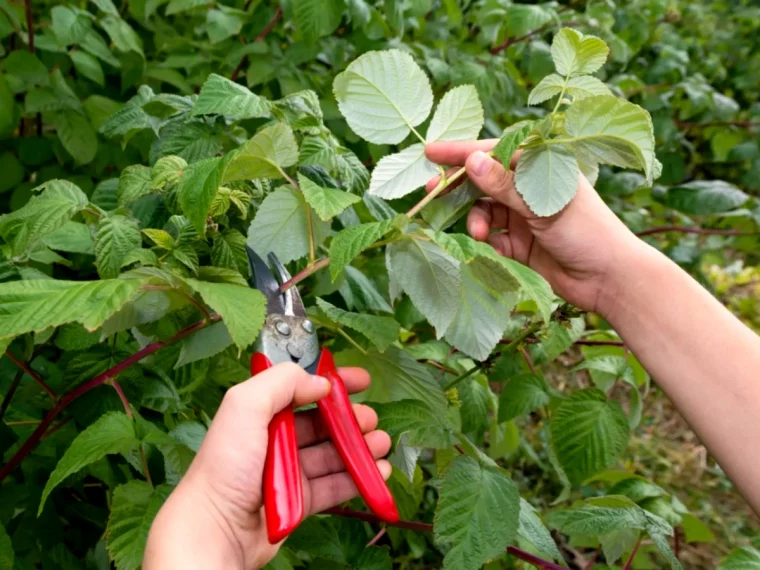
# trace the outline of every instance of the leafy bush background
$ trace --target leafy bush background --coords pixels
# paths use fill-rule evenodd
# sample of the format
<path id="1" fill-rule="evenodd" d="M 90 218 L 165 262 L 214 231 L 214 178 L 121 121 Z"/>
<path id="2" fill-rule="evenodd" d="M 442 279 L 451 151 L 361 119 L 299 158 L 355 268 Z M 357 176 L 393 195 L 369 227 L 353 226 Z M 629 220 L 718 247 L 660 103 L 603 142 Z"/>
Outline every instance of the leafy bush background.
<path id="1" fill-rule="evenodd" d="M 93 335 L 77 324 L 45 321 L 64 304 L 72 321 L 87 305 L 59 303 L 51 285 L 34 290 L 51 303 L 19 315 L 0 307 L 0 337 L 17 336 L 0 362 L 0 391 L 4 398 L 0 445 L 6 467 L 51 408 L 61 410 L 38 447 L 14 470 L 4 469 L 0 496 L 0 568 L 108 568 L 109 554 L 119 568 L 137 567 L 142 547 L 140 531 L 188 464 L 226 387 L 247 377 L 246 350 L 257 331 L 235 315 L 238 306 L 258 307 L 255 295 L 238 286 L 246 271 L 242 246 L 253 222 L 283 208 L 295 214 L 283 233 L 271 232 L 272 244 L 288 233 L 293 273 L 306 268 L 311 254 L 306 223 L 328 248 L 334 241 L 321 215 L 313 216 L 300 194 L 278 188 L 280 173 L 259 165 L 253 182 L 232 179 L 208 202 L 209 175 L 220 159 L 256 134 L 280 148 L 294 130 L 295 156 L 277 155 L 281 168 L 302 184 L 363 194 L 375 163 L 400 147 L 363 142 L 347 125 L 333 96 L 333 81 L 359 54 L 394 47 L 411 53 L 430 79 L 437 100 L 452 87 L 473 84 L 484 109 L 483 137 L 499 137 L 506 126 L 543 116 L 547 108 L 527 105 L 529 91 L 553 70 L 550 39 L 562 25 L 604 38 L 612 53 L 598 76 L 610 89 L 647 109 L 652 115 L 662 175 L 652 189 L 639 174 L 602 167 L 597 189 L 627 224 L 691 272 L 757 331 L 757 238 L 760 155 L 758 148 L 760 52 L 754 27 L 760 12 L 750 1 L 512 3 L 505 0 L 214 2 L 191 0 L 24 4 L 0 0 L 0 206 L 7 215 L 0 219 L 0 302 L 7 305 L 30 292 L 23 282 L 113 279 L 126 270 L 149 284 L 116 318 L 93 318 L 89 325 L 106 327 Z M 456 507 L 474 508 L 492 530 L 480 549 L 469 539 L 468 564 L 498 568 L 522 564 L 506 544 L 550 558 L 555 550 L 543 524 L 552 529 L 566 559 L 580 566 L 595 558 L 623 566 L 638 536 L 615 527 L 619 513 L 634 511 L 652 535 L 651 514 L 677 529 L 667 540 L 687 568 L 714 568 L 733 546 L 745 546 L 725 559 L 723 568 L 742 568 L 760 556 L 750 548 L 758 528 L 727 482 L 603 321 L 561 305 L 548 326 L 539 322 L 542 285 L 538 281 L 508 318 L 503 344 L 468 376 L 476 363 L 439 340 L 407 296 L 392 305 L 382 249 L 365 251 L 345 273 L 326 268 L 304 282 L 303 291 L 326 340 L 345 363 L 363 363 L 376 379 L 370 398 L 395 440 L 393 488 L 407 520 L 436 525 L 435 534 L 390 528 L 374 548 L 363 549 L 380 527 L 334 516 L 309 520 L 291 540 L 275 567 L 440 567 L 444 556 L 457 569 L 448 538 L 472 524 Z M 626 419 L 632 432 L 603 435 L 628 450 L 600 459 L 590 481 L 546 439 L 579 417 L 572 403 L 581 402 L 580 412 Z M 417 193 L 392 203 L 340 194 L 346 203 L 332 230 L 379 222 L 411 208 L 421 198 Z M 253 90 L 223 107 L 199 109 L 193 98 L 214 73 L 222 90 L 229 78 Z M 181 334 L 181 339 L 96 388 L 87 384 L 152 342 Z M 447 423 L 410 399 L 409 386 L 457 387 L 446 394 Z M 59 460 L 87 428 L 114 435 L 103 449 L 81 448 L 86 465 Z M 135 282 L 124 279 L 81 291 L 119 309 Z M 456 484 L 476 473 L 502 493 L 504 505 L 477 505 L 478 490 Z M 662 567 L 667 563 L 648 536 L 630 564 L 635 568 Z M 596 527 L 573 531 L 572 518 L 592 512 Z M 205 315 L 207 328 L 193 334 L 182 332 Z M 116 523 L 133 515 L 139 522 L 119 534 Z M 131 405 L 128 417 L 116 386 Z M 517 494 L 523 497 L 517 529 Z M 693 233 L 664 229 L 690 227 Z"/>

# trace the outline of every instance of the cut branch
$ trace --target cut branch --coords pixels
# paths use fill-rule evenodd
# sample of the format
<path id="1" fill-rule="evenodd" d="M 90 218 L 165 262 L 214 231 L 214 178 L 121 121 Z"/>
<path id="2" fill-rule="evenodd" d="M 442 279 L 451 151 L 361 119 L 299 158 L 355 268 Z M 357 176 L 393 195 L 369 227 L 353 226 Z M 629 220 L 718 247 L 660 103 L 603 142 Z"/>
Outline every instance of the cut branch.
<path id="1" fill-rule="evenodd" d="M 6 478 L 20 463 L 27 455 L 33 451 L 45 434 L 46 430 L 63 410 L 80 396 L 114 378 L 123 371 L 149 355 L 203 328 L 211 322 L 220 320 L 220 315 L 213 315 L 211 320 L 204 320 L 193 324 L 183 329 L 166 341 L 158 341 L 148 345 L 133 355 L 99 375 L 85 382 L 62 396 L 44 418 L 28 439 L 6 464 L 0 470 L 0 482 Z"/>
<path id="2" fill-rule="evenodd" d="M 282 16 L 282 8 L 279 4 L 269 23 L 254 40 L 254 44 L 256 42 L 263 41 L 271 31 Z M 230 78 L 232 81 L 236 81 L 248 61 L 248 56 L 246 53 L 241 59 L 239 63 L 233 72 Z"/>
<path id="3" fill-rule="evenodd" d="M 32 370 L 26 362 L 16 357 L 8 350 L 6 350 L 5 354 L 17 367 L 36 381 L 51 398 L 57 399 L 57 395 L 45 382 L 37 373 Z"/>
<path id="4" fill-rule="evenodd" d="M 699 228 L 676 226 L 661 226 L 638 232 L 634 235 L 641 237 L 662 233 L 675 232 L 695 234 L 706 235 L 724 235 L 743 236 L 758 235 L 760 231 L 753 231 L 749 232 L 731 229 L 719 229 Z"/>
<path id="5" fill-rule="evenodd" d="M 544 32 L 556 25 L 556 22 L 550 22 L 522 35 L 507 39 L 501 44 L 491 49 L 490 52 L 493 56 L 497 54 L 511 46 L 527 40 L 536 35 Z M 582 23 L 575 21 L 572 21 L 561 24 L 565 27 L 570 27 L 579 25 Z"/>
<path id="6" fill-rule="evenodd" d="M 580 341 L 575 341 L 574 345 L 585 346 L 608 346 L 625 347 L 625 343 L 621 341 L 605 340 L 578 340 Z"/>
<path id="7" fill-rule="evenodd" d="M 386 524 L 389 526 L 420 532 L 433 533 L 433 525 L 428 523 L 400 520 L 393 523 L 387 523 L 373 514 L 339 507 L 333 507 L 322 512 L 330 515 L 356 519 L 371 523 Z M 516 547 L 510 546 L 506 548 L 507 553 L 542 570 L 567 570 L 567 568 L 555 563 L 541 558 Z"/>

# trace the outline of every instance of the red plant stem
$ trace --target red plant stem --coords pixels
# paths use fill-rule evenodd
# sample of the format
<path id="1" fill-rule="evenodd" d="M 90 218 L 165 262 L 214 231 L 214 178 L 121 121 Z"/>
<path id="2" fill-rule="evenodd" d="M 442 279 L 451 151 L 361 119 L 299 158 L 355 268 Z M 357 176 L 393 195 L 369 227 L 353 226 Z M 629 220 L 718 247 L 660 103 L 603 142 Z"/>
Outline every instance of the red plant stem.
<path id="1" fill-rule="evenodd" d="M 580 341 L 575 341 L 574 345 L 587 346 L 611 346 L 624 347 L 625 343 L 621 341 L 593 340 L 578 340 Z"/>
<path id="2" fill-rule="evenodd" d="M 38 374 L 31 369 L 27 363 L 20 359 L 19 359 L 8 350 L 6 350 L 5 354 L 16 366 L 35 380 L 52 399 L 57 399 L 57 395 L 44 381 Z"/>
<path id="3" fill-rule="evenodd" d="M 128 400 L 123 390 L 120 385 L 117 381 L 113 380 L 114 381 L 109 382 L 113 387 L 120 399 L 125 409 L 126 414 L 130 420 L 134 420 L 134 415 Z"/>
<path id="4" fill-rule="evenodd" d="M 428 523 L 400 520 L 394 523 L 385 523 L 378 517 L 373 514 L 339 507 L 333 507 L 322 512 L 324 513 L 337 516 L 356 519 L 371 523 L 382 523 L 394 527 L 420 532 L 433 533 L 433 525 Z M 546 560 L 524 551 L 516 547 L 510 546 L 506 550 L 508 554 L 533 565 L 542 570 L 567 570 L 567 568 Z"/>
<path id="5" fill-rule="evenodd" d="M 523 35 L 514 38 L 510 38 L 506 40 L 501 44 L 491 49 L 490 52 L 493 56 L 513 45 L 524 41 L 536 35 L 541 33 L 554 26 L 556 22 L 550 22 Z M 577 26 L 581 22 L 573 21 L 561 24 L 565 27 Z"/>
<path id="6" fill-rule="evenodd" d="M 281 285 L 280 290 L 283 292 L 299 283 L 317 271 L 325 267 L 329 264 L 329 258 L 325 257 L 317 261 L 312 265 L 310 265 L 295 275 L 289 280 L 285 282 Z"/>
<path id="7" fill-rule="evenodd" d="M 16 374 L 11 384 L 0 405 L 0 419 L 1 421 L 10 404 L 11 400 L 17 389 L 20 384 L 22 377 L 23 379 L 24 372 L 19 369 Z"/>
<path id="8" fill-rule="evenodd" d="M 367 543 L 366 547 L 374 546 L 386 533 L 386 528 L 384 527 L 380 529 L 380 531 Z"/>
<path id="9" fill-rule="evenodd" d="M 630 570 L 636 554 L 641 544 L 644 535 L 641 535 L 634 546 L 631 553 L 624 566 L 622 570 Z"/>
<path id="10" fill-rule="evenodd" d="M 210 323 L 220 319 L 219 315 L 212 315 L 212 319 L 204 319 L 185 328 L 166 341 L 158 341 L 148 345 L 133 355 L 122 361 L 103 373 L 81 384 L 61 397 L 52 408 L 27 440 L 8 462 L 0 470 L 0 482 L 6 478 L 37 445 L 44 435 L 48 427 L 63 410 L 76 399 L 90 390 L 101 385 L 149 355 L 205 327 Z"/>
<path id="11" fill-rule="evenodd" d="M 680 556 L 681 536 L 681 527 L 678 526 L 674 528 L 674 555 L 677 560 Z"/>
<path id="12" fill-rule="evenodd" d="M 279 4 L 271 20 L 258 36 L 254 39 L 254 43 L 256 42 L 263 41 L 271 31 L 282 16 L 282 8 Z M 233 72 L 230 78 L 232 81 L 236 81 L 248 60 L 247 54 L 241 58 L 241 60 Z"/>
<path id="13" fill-rule="evenodd" d="M 531 373 L 535 375 L 536 374 L 536 370 L 531 357 L 530 355 L 524 347 L 520 351 Z"/>
<path id="14" fill-rule="evenodd" d="M 756 235 L 760 232 L 756 231 L 750 232 L 744 232 L 739 230 L 725 229 L 711 229 L 687 227 L 675 226 L 660 226 L 636 233 L 637 237 L 642 237 L 661 233 L 674 232 L 708 235 L 732 235 L 743 236 Z"/>
<path id="15" fill-rule="evenodd" d="M 28 47 L 29 51 L 33 54 L 35 53 L 35 48 L 34 29 L 32 11 L 31 0 L 24 0 L 27 25 L 28 37 Z"/>

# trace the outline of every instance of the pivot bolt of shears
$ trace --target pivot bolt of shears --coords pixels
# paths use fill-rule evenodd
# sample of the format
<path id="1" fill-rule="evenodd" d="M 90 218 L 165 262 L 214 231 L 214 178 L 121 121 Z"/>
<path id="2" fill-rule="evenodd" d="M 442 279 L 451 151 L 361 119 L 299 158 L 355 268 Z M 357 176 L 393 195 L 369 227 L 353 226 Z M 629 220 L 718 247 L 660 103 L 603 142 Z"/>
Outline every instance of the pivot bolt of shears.
<path id="1" fill-rule="evenodd" d="M 287 337 L 291 335 L 291 328 L 286 322 L 282 321 L 276 321 L 275 326 L 276 330 L 283 336 Z"/>
<path id="2" fill-rule="evenodd" d="M 305 331 L 310 334 L 314 332 L 314 328 L 312 322 L 308 320 L 305 320 L 302 322 L 302 326 Z"/>

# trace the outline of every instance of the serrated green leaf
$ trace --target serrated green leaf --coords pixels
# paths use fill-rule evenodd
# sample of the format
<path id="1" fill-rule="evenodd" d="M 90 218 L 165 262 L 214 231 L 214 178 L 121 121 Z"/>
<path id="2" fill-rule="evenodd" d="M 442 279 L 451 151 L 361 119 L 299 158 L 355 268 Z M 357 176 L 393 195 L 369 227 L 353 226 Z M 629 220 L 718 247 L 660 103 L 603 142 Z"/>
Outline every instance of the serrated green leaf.
<path id="1" fill-rule="evenodd" d="M 566 94 L 572 96 L 574 101 L 580 100 L 589 97 L 603 95 L 613 95 L 608 87 L 600 80 L 592 76 L 581 76 L 569 78 L 566 88 Z"/>
<path id="2" fill-rule="evenodd" d="M 450 547 L 444 559 L 443 568 L 455 568 L 459 570 L 477 570 L 487 561 L 502 554 L 517 534 L 519 521 L 520 499 L 515 485 L 501 469 L 482 465 L 469 456 L 458 456 L 450 465 L 444 475 L 434 521 L 435 538 L 438 543 Z"/>
<path id="3" fill-rule="evenodd" d="M 75 50 L 68 53 L 71 58 L 77 73 L 89 79 L 102 87 L 105 85 L 105 77 L 101 66 L 98 60 L 93 56 L 82 50 Z"/>
<path id="4" fill-rule="evenodd" d="M 134 424 L 127 415 L 122 412 L 109 412 L 102 416 L 93 424 L 83 431 L 74 439 L 50 476 L 43 490 L 37 515 L 41 513 L 47 498 L 52 490 L 69 476 L 77 472 L 86 466 L 110 454 L 118 454 L 127 453 L 137 442 Z"/>
<path id="5" fill-rule="evenodd" d="M 221 42 L 240 33 L 244 22 L 240 17 L 235 14 L 216 9 L 212 9 L 207 12 L 206 25 L 206 29 L 209 39 L 213 45 Z"/>
<path id="6" fill-rule="evenodd" d="M 760 570 L 760 552 L 754 548 L 750 547 L 741 547 L 732 551 L 729 555 L 722 559 L 721 563 L 716 570 Z"/>
<path id="7" fill-rule="evenodd" d="M 142 41 L 139 36 L 129 24 L 118 16 L 108 15 L 100 20 L 100 24 L 110 37 L 117 50 L 124 53 L 135 52 L 144 57 L 142 45 Z"/>
<path id="8" fill-rule="evenodd" d="M 527 137 L 533 129 L 535 125 L 535 121 L 524 121 L 511 126 L 505 130 L 500 139 L 493 149 L 493 155 L 501 162 L 505 169 L 511 170 L 511 160 L 515 152 L 519 146 Z"/>
<path id="9" fill-rule="evenodd" d="M 425 148 L 421 143 L 412 145 L 397 153 L 383 157 L 377 164 L 372 172 L 368 194 L 386 199 L 400 198 L 425 185 L 428 180 L 437 173 L 437 167 L 425 157 Z"/>
<path id="10" fill-rule="evenodd" d="M 318 185 L 305 176 L 299 173 L 298 180 L 301 190 L 306 200 L 316 213 L 323 221 L 327 222 L 351 205 L 360 201 L 360 197 L 341 190 L 330 188 L 325 188 Z"/>
<path id="11" fill-rule="evenodd" d="M 434 413 L 443 415 L 447 407 L 447 400 L 441 388 L 427 368 L 413 360 L 407 353 L 395 347 L 391 347 L 383 353 L 371 350 L 364 354 L 356 350 L 341 351 L 335 354 L 336 363 L 341 366 L 358 366 L 367 370 L 374 381 L 367 391 L 357 395 L 357 400 L 383 403 L 406 399 L 420 400 L 430 406 Z"/>
<path id="12" fill-rule="evenodd" d="M 83 282 L 62 281 L 49 279 L 6 282 L 0 290 L 0 338 L 16 336 L 29 332 L 38 332 L 48 328 L 71 322 L 79 322 L 89 330 L 94 330 L 132 298 L 139 288 L 142 282 L 136 279 L 124 279 Z"/>
<path id="13" fill-rule="evenodd" d="M 149 129 L 158 134 L 159 119 L 149 115 L 143 110 L 142 105 L 148 102 L 155 96 L 152 90 L 146 86 L 141 86 L 136 95 L 131 98 L 122 108 L 117 111 L 102 124 L 99 130 L 105 137 L 114 137 L 120 135 L 124 135 L 128 140 L 132 134 L 144 129 Z"/>
<path id="14" fill-rule="evenodd" d="M 482 128 L 484 119 L 482 106 L 479 99 L 477 91 L 473 85 L 463 85 L 452 89 L 445 94 L 438 105 L 432 118 L 425 138 L 428 143 L 435 141 L 463 141 L 477 139 Z"/>
<path id="15" fill-rule="evenodd" d="M 565 87 L 565 78 L 557 74 L 552 74 L 543 78 L 531 91 L 528 98 L 528 105 L 537 105 L 554 97 L 562 92 Z"/>
<path id="16" fill-rule="evenodd" d="M 90 163 L 94 159 L 98 149 L 97 134 L 85 116 L 78 113 L 66 112 L 59 112 L 54 115 L 53 120 L 60 142 L 66 150 L 74 159 L 77 163 L 84 164 Z"/>
<path id="17" fill-rule="evenodd" d="M 190 115 L 216 114 L 223 115 L 233 120 L 264 117 L 269 116 L 271 104 L 265 99 L 253 93 L 245 87 L 221 76 L 212 73 L 204 83 Z"/>
<path id="18" fill-rule="evenodd" d="M 200 281 L 195 279 L 187 279 L 186 281 L 194 290 L 198 292 L 206 303 L 222 317 L 232 339 L 239 348 L 244 349 L 255 341 L 266 317 L 266 301 L 262 293 L 255 289 L 245 286 L 235 285 L 227 283 L 216 283 Z"/>
<path id="19" fill-rule="evenodd" d="M 206 220 L 212 203 L 215 197 L 223 176 L 225 163 L 222 158 L 210 158 L 192 163 L 185 168 L 178 191 L 179 203 L 185 215 L 200 236 L 205 236 Z"/>
<path id="20" fill-rule="evenodd" d="M 564 76 L 587 75 L 595 72 L 605 64 L 609 53 L 609 49 L 603 40 L 595 36 L 585 35 L 570 28 L 564 28 L 555 35 L 551 48 L 551 53 L 557 72 Z"/>
<path id="21" fill-rule="evenodd" d="M 500 394 L 499 407 L 499 421 L 507 421 L 534 411 L 548 404 L 550 397 L 546 390 L 545 384 L 537 375 L 525 373 L 515 376 L 510 379 Z"/>
<path id="22" fill-rule="evenodd" d="M 548 530 L 532 505 L 524 499 L 520 498 L 519 528 L 518 533 L 521 537 L 529 542 L 543 555 L 554 561 L 565 562 L 551 534 Z"/>
<path id="23" fill-rule="evenodd" d="M 217 322 L 183 339 L 181 345 L 180 353 L 175 368 L 177 368 L 196 361 L 214 356 L 225 349 L 232 344 L 232 340 L 224 322 Z"/>
<path id="24" fill-rule="evenodd" d="M 347 228 L 336 234 L 331 241 L 329 253 L 331 278 L 334 282 L 343 272 L 344 268 L 350 263 L 361 253 L 387 233 L 393 226 L 395 220 L 390 218 L 379 222 L 373 222 Z"/>
<path id="25" fill-rule="evenodd" d="M 696 180 L 660 191 L 653 191 L 652 196 L 659 202 L 668 207 L 690 215 L 712 215 L 727 212 L 743 205 L 751 198 L 737 186 L 722 180 Z"/>
<path id="26" fill-rule="evenodd" d="M 239 232 L 235 230 L 227 230 L 214 236 L 211 252 L 211 258 L 213 265 L 237 270 L 246 275 L 248 274 L 248 261 L 245 249 L 246 238 Z"/>
<path id="27" fill-rule="evenodd" d="M 559 405 L 552 415 L 550 426 L 553 448 L 561 465 L 571 482 L 579 483 L 598 472 L 611 466 L 620 456 L 627 446 L 629 435 L 628 421 L 623 411 L 616 403 L 607 401 L 604 393 L 596 389 L 586 389 L 575 393 Z"/>
<path id="28" fill-rule="evenodd" d="M 485 195 L 473 184 L 468 180 L 453 190 L 431 202 L 422 210 L 421 215 L 424 221 L 430 225 L 435 231 L 442 231 L 450 227 L 469 211 L 476 200 Z"/>
<path id="29" fill-rule="evenodd" d="M 333 89 L 339 108 L 352 130 L 367 141 L 379 144 L 398 144 L 408 136 L 410 129 L 422 123 L 428 116 L 432 107 L 433 95 L 428 78 L 410 55 L 397 49 L 382 51 L 370 51 L 357 58 L 341 73 L 334 80 Z"/>
<path id="30" fill-rule="evenodd" d="M 327 318 L 339 325 L 350 328 L 362 334 L 382 352 L 397 340 L 400 332 L 400 326 L 393 318 L 348 312 L 334 306 L 321 298 L 317 298 L 317 305 Z"/>
<path id="31" fill-rule="evenodd" d="M 173 489 L 171 485 L 161 485 L 155 488 L 147 482 L 141 481 L 131 481 L 114 489 L 110 516 L 108 521 L 107 544 L 110 557 L 114 560 L 117 570 L 136 570 L 142 564 L 149 531 L 152 523 L 159 510 Z"/>
<path id="32" fill-rule="evenodd" d="M 175 240 L 170 233 L 164 230 L 156 229 L 146 229 L 142 231 L 148 238 L 161 248 L 167 250 L 173 250 L 176 244 Z"/>
<path id="33" fill-rule="evenodd" d="M 59 251 L 78 253 L 94 254 L 94 244 L 91 232 L 87 225 L 76 222 L 67 222 L 55 231 L 42 237 L 42 242 L 48 247 L 54 250 Z"/>
<path id="34" fill-rule="evenodd" d="M 152 187 L 151 168 L 141 165 L 132 165 L 125 168 L 120 175 L 117 196 L 117 205 L 122 206 L 130 203 L 151 192 Z"/>
<path id="35" fill-rule="evenodd" d="M 293 0 L 292 6 L 294 22 L 303 35 L 306 41 L 312 43 L 321 37 L 331 34 L 339 24 L 345 7 L 344 0 Z"/>
<path id="36" fill-rule="evenodd" d="M 228 164 L 222 180 L 224 184 L 237 180 L 264 178 L 282 178 L 282 169 L 296 164 L 298 157 L 298 146 L 290 126 L 284 123 L 276 123 L 275 125 L 262 129 L 236 152 Z"/>
<path id="37" fill-rule="evenodd" d="M 517 300 L 517 295 L 513 293 L 496 293 L 481 282 L 475 275 L 470 265 L 461 265 L 461 274 L 460 298 L 457 311 L 445 334 L 445 339 L 453 346 L 465 354 L 477 360 L 485 360 L 502 337 L 509 323 L 509 315 Z"/>
<path id="38" fill-rule="evenodd" d="M 520 157 L 515 172 L 515 182 L 517 190 L 533 213 L 539 216 L 551 216 L 562 210 L 570 201 L 574 197 L 578 187 L 580 173 L 577 160 L 570 148 L 564 145 L 556 144 L 538 146 L 526 148 Z"/>
<path id="39" fill-rule="evenodd" d="M 365 275 L 359 270 L 351 266 L 345 266 L 345 279 L 339 288 L 339 292 L 349 308 L 359 310 L 371 310 L 389 313 L 393 313 L 393 310 L 386 299 L 378 290 L 376 285 Z"/>
<path id="40" fill-rule="evenodd" d="M 120 215 L 103 217 L 98 224 L 95 236 L 95 247 L 96 265 L 101 279 L 111 279 L 119 275 L 123 260 L 127 253 L 134 249 L 140 248 L 142 241 L 139 228 L 134 220 Z"/>
<path id="41" fill-rule="evenodd" d="M 329 231 L 330 226 L 313 215 L 302 193 L 291 187 L 282 187 L 269 194 L 260 207 L 249 229 L 247 243 L 260 255 L 265 258 L 269 252 L 274 252 L 283 263 L 304 257 L 309 253 L 308 216 L 310 216 L 315 238 L 315 247 L 323 242 Z"/>
<path id="42" fill-rule="evenodd" d="M 45 183 L 43 191 L 38 195 L 34 196 L 21 208 L 11 213 L 0 216 L 0 234 L 7 242 L 12 243 L 13 255 L 20 255 L 24 253 L 40 239 L 47 235 L 52 233 L 69 222 L 72 216 L 87 207 L 88 203 L 87 197 L 79 187 L 68 181 L 55 179 Z"/>
<path id="43" fill-rule="evenodd" d="M 404 434 L 406 438 L 405 442 L 407 446 L 445 449 L 452 445 L 453 430 L 447 423 L 444 416 L 434 412 L 428 404 L 420 400 L 405 399 L 386 403 L 375 403 L 371 405 L 378 414 L 379 421 L 378 429 L 385 431 L 396 441 Z"/>
<path id="44" fill-rule="evenodd" d="M 406 239 L 389 244 L 386 250 L 386 263 L 391 279 L 391 292 L 395 282 L 397 288 L 407 293 L 415 305 L 425 316 L 435 328 L 439 338 L 444 334 L 456 316 L 460 301 L 461 280 L 459 262 L 434 243 L 417 239 Z"/>
<path id="45" fill-rule="evenodd" d="M 157 160 L 153 167 L 151 174 L 152 187 L 158 189 L 162 189 L 168 186 L 175 184 L 180 181 L 188 164 L 182 157 L 170 155 L 164 156 Z"/>
<path id="46" fill-rule="evenodd" d="M 611 95 L 600 95 L 582 99 L 569 106 L 565 115 L 564 127 L 570 137 L 565 139 L 577 154 L 592 162 L 642 170 L 650 186 L 656 174 L 655 144 L 651 116 L 643 108 Z"/>

